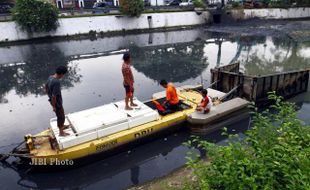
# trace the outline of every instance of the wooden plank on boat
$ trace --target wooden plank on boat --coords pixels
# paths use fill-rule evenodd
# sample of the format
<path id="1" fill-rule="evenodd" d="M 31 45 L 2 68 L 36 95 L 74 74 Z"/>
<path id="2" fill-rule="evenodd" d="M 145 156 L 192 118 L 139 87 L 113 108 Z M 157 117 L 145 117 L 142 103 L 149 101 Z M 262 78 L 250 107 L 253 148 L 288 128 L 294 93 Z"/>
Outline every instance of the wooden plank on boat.
<path id="1" fill-rule="evenodd" d="M 208 94 L 211 98 L 215 98 L 218 97 L 216 98 L 220 99 L 226 95 L 227 94 L 217 90 L 215 90 L 211 88 L 206 89 L 208 90 Z M 152 95 L 152 98 L 158 99 L 165 98 L 166 96 L 166 91 L 161 91 L 163 92 L 156 93 Z M 182 87 L 180 88 L 177 89 L 187 89 Z"/>
<path id="2" fill-rule="evenodd" d="M 243 99 L 239 98 L 234 98 L 234 99 L 224 102 L 216 106 L 212 107 L 210 112 L 208 114 L 204 114 L 200 112 L 195 112 L 191 114 L 189 114 L 188 121 L 189 123 L 194 124 L 207 124 L 211 122 L 224 116 L 234 112 L 245 108 L 248 106 L 249 102 Z"/>

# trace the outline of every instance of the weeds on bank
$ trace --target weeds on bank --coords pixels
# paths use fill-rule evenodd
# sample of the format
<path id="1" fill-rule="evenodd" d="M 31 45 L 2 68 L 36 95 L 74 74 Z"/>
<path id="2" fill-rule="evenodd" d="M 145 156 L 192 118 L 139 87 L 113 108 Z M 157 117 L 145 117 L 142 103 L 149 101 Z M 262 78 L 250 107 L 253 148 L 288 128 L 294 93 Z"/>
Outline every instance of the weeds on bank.
<path id="1" fill-rule="evenodd" d="M 180 189 L 200 189 L 204 190 L 223 189 L 227 189 L 231 190 L 238 189 L 246 190 L 249 189 L 253 190 L 258 189 L 293 189 L 304 190 L 309 189 L 310 185 L 310 126 L 305 126 L 297 117 L 297 113 L 293 104 L 284 102 L 282 98 L 275 95 L 275 93 L 269 93 L 269 100 L 273 102 L 269 109 L 261 113 L 257 112 L 257 108 L 253 107 L 253 127 L 247 131 L 246 137 L 242 139 L 237 135 L 229 135 L 228 146 L 219 146 L 196 138 L 186 144 L 191 145 L 196 144 L 207 151 L 207 156 L 210 162 L 205 162 L 192 159 L 188 156 L 188 166 L 194 170 L 193 174 L 196 179 L 183 185 Z"/>

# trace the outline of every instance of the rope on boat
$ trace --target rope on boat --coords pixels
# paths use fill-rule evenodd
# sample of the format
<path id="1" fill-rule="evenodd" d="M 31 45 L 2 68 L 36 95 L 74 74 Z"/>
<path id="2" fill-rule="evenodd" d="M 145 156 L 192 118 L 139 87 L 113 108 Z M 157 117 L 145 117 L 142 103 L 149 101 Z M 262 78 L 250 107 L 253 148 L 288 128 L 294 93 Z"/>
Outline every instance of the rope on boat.
<path id="1" fill-rule="evenodd" d="M 5 154 L 4 152 L 4 154 L 0 154 L 0 162 L 4 161 L 10 157 L 10 156 L 23 157 L 29 157 L 24 154 L 15 154 L 13 153 L 18 147 L 24 143 L 24 141 L 21 142 L 12 144 L 4 146 L 1 147 L 13 146 L 11 145 L 18 145 L 14 147 L 16 148 L 11 149 L 13 150 L 11 151 L 10 152 Z"/>
<path id="2" fill-rule="evenodd" d="M 19 146 L 21 144 L 19 143 L 12 143 L 12 144 L 0 146 L 0 149 L 7 147 L 16 145 Z M 23 142 L 24 142 L 24 141 L 23 140 Z"/>

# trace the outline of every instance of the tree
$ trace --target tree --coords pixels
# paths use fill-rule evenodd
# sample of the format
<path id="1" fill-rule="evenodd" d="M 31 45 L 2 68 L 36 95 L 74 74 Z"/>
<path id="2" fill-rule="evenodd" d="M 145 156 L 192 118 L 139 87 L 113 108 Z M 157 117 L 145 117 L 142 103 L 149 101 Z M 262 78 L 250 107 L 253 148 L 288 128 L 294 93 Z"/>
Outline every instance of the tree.
<path id="1" fill-rule="evenodd" d="M 193 0 L 193 3 L 195 7 L 201 8 L 205 8 L 205 2 L 202 0 Z"/>
<path id="2" fill-rule="evenodd" d="M 55 6 L 43 1 L 35 0 L 17 0 L 16 3 L 15 7 L 13 9 L 13 19 L 20 25 L 23 30 L 25 30 L 30 33 L 35 32 L 48 32 L 57 29 L 58 25 L 58 10 Z"/>
<path id="3" fill-rule="evenodd" d="M 143 11 L 144 9 L 144 1 L 142 0 L 120 0 L 120 10 L 123 14 L 128 15 L 134 17 L 134 16 L 139 17 Z"/>

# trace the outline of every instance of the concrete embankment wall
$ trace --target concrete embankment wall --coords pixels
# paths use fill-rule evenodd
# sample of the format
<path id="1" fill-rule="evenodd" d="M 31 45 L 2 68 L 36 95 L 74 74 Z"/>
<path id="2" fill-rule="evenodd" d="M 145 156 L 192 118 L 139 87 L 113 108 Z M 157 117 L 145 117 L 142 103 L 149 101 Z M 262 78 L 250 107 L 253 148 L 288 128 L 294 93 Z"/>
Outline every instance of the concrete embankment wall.
<path id="1" fill-rule="evenodd" d="M 310 18 L 310 8 L 290 8 L 286 9 L 280 8 L 270 8 L 266 9 L 237 9 L 229 11 L 230 12 L 232 17 L 236 20 L 243 20 L 255 18 L 268 19 L 289 19 L 306 18 Z"/>
<path id="2" fill-rule="evenodd" d="M 100 16 L 88 17 L 66 18 L 59 19 L 59 26 L 57 30 L 53 32 L 47 33 L 36 34 L 30 35 L 24 32 L 13 22 L 0 22 L 0 42 L 25 40 L 35 38 L 45 37 L 52 36 L 69 36 L 83 34 L 87 34 L 91 31 L 95 31 L 98 33 L 117 32 L 121 31 L 142 30 L 164 28 L 175 27 L 188 26 L 201 25 L 207 22 L 209 17 L 207 12 L 199 15 L 194 12 L 176 12 L 174 13 L 162 13 L 144 14 L 139 17 L 115 16 Z"/>
<path id="3" fill-rule="evenodd" d="M 13 22 L 0 22 L 0 42 L 7 42 L 25 40 L 53 36 L 51 37 L 70 36 L 83 34 L 87 34 L 93 31 L 101 33 L 117 32 L 135 30 L 145 30 L 165 28 L 189 26 L 201 25 L 212 21 L 211 14 L 207 11 L 206 11 L 199 15 L 193 11 L 189 11 L 187 12 L 159 13 L 143 14 L 139 17 L 115 16 L 100 16 L 86 17 L 64 18 L 59 19 L 59 26 L 57 30 L 49 33 L 31 34 L 31 35 L 24 32 Z M 272 19 L 283 19 L 306 18 L 310 18 L 310 8 L 291 8 L 287 9 L 273 8 L 268 9 L 241 9 L 229 10 L 231 16 L 236 20 L 244 20 L 253 18 Z"/>

